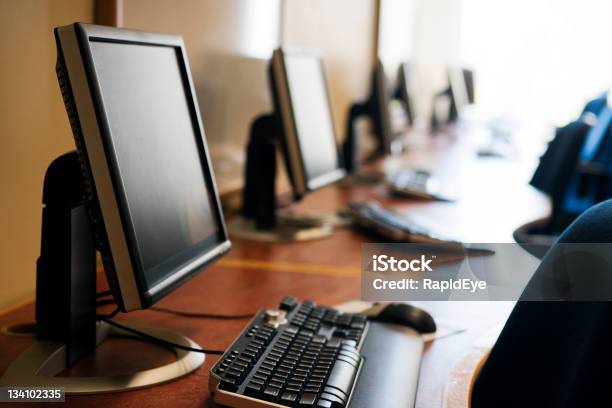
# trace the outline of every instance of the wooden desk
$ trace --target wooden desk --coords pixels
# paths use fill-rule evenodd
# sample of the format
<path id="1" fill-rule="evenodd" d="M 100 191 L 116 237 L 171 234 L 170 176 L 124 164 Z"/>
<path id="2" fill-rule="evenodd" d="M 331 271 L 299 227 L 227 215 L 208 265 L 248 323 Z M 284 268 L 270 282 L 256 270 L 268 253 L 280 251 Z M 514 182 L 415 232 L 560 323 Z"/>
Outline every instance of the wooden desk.
<path id="1" fill-rule="evenodd" d="M 236 241 L 230 255 L 160 302 L 163 306 L 195 311 L 242 313 L 275 306 L 285 294 L 293 294 L 302 299 L 312 299 L 322 304 L 332 305 L 359 297 L 360 243 L 369 241 L 367 237 L 343 228 L 328 239 L 303 243 L 268 244 Z M 441 175 L 452 175 L 462 193 L 460 201 L 452 203 L 398 200 L 387 196 L 381 187 L 329 187 L 312 194 L 296 206 L 297 211 L 334 211 L 343 207 L 349 200 L 375 198 L 400 211 L 461 237 L 469 242 L 512 242 L 511 233 L 520 224 L 548 215 L 550 208 L 549 201 L 526 184 L 531 167 L 520 162 L 475 159 L 473 145 L 468 139 L 459 143 L 437 142 L 407 155 L 411 163 L 424 163 L 438 170 Z M 425 306 L 436 318 L 451 320 L 468 330 L 462 333 L 429 344 L 424 355 L 417 401 L 417 407 L 440 407 L 443 387 L 451 369 L 477 338 L 504 321 L 512 307 L 512 302 L 429 302 Z M 204 367 L 179 381 L 145 390 L 92 397 L 70 397 L 67 401 L 69 406 L 113 407 L 170 406 L 174 408 L 214 406 L 207 388 L 208 371 L 217 357 L 209 355 Z M 164 326 L 183 332 L 204 347 L 222 349 L 228 346 L 247 321 L 222 321 L 179 318 L 149 311 L 139 311 L 119 318 Z M 113 339 L 102 345 L 96 354 L 80 363 L 71 373 L 94 372 L 108 370 L 117 373 L 123 366 L 123 356 L 136 352 L 140 360 L 129 369 L 169 360 L 171 353 L 140 342 Z M 17 338 L 0 335 L 0 373 L 4 370 L 19 353 L 31 344 L 33 338 Z M 33 305 L 29 304 L 0 317 L 0 325 L 33 320 Z"/>

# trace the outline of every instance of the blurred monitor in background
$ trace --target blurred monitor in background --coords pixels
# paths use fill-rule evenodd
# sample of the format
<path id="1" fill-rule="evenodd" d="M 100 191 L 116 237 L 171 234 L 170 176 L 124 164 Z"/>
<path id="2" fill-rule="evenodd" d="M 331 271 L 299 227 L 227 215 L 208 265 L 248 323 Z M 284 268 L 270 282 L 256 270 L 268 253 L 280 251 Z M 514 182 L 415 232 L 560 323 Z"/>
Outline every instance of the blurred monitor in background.
<path id="1" fill-rule="evenodd" d="M 401 102 L 406 116 L 407 124 L 414 127 L 416 119 L 416 106 L 415 101 L 416 97 L 415 92 L 416 87 L 415 86 L 414 80 L 415 75 L 412 64 L 408 62 L 404 62 L 399 65 L 397 72 L 397 80 L 394 97 Z"/>
<path id="2" fill-rule="evenodd" d="M 475 100 L 474 79 L 474 74 L 471 70 L 464 68 L 453 66 L 447 68 L 447 72 L 449 85 L 450 107 L 448 122 L 452 122 L 460 118 L 467 106 L 474 104 Z"/>

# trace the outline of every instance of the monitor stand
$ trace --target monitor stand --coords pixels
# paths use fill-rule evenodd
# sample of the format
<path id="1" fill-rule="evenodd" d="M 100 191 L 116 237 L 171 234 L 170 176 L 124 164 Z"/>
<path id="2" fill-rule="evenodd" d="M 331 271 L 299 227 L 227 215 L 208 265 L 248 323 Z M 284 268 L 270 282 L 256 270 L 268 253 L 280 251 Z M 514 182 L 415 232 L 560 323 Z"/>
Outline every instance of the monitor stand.
<path id="1" fill-rule="evenodd" d="M 96 208 L 93 190 L 84 180 L 78 156 L 74 151 L 59 157 L 49 167 L 45 176 L 43 195 L 43 213 L 40 257 L 37 262 L 36 312 L 37 330 L 37 341 L 27 349 L 9 366 L 0 379 L 0 386 L 41 387 L 62 387 L 67 394 L 89 394 L 115 392 L 136 389 L 171 381 L 190 373 L 204 364 L 205 354 L 172 348 L 178 359 L 167 365 L 127 374 L 97 377 L 62 377 L 56 375 L 71 367 L 87 354 L 94 353 L 97 346 L 110 336 L 132 337 L 129 333 L 111 326 L 99 320 L 96 315 L 96 234 L 90 214 Z M 181 334 L 161 328 L 121 323 L 160 339 L 190 347 L 199 347 L 196 343 Z M 125 355 L 127 367 L 130 359 L 141 360 L 140 355 Z M 9 326 L 4 332 L 12 332 Z"/>
<path id="2" fill-rule="evenodd" d="M 247 154 L 245 176 L 245 186 L 243 190 L 243 209 L 241 215 L 237 215 L 228 221 L 228 228 L 230 235 L 235 238 L 257 241 L 273 242 L 286 241 L 301 241 L 325 238 L 331 235 L 333 231 L 333 222 L 330 222 L 330 217 L 313 215 L 300 215 L 289 212 L 277 212 L 276 188 L 277 152 L 276 146 L 279 132 L 276 117 L 272 114 L 266 114 L 255 119 L 250 130 L 250 138 L 247 148 Z"/>
<path id="3" fill-rule="evenodd" d="M 357 137 L 355 130 L 357 119 L 363 116 L 369 115 L 371 110 L 370 105 L 367 101 L 363 103 L 355 103 L 351 105 L 347 119 L 346 134 L 345 140 L 342 146 L 344 165 L 347 175 L 345 179 L 341 181 L 341 185 L 347 186 L 379 184 L 385 182 L 385 173 L 377 171 L 366 171 L 360 170 L 360 164 L 358 154 L 359 149 Z M 382 154 L 382 142 L 379 135 L 378 145 L 377 149 L 365 161 L 370 161 Z"/>

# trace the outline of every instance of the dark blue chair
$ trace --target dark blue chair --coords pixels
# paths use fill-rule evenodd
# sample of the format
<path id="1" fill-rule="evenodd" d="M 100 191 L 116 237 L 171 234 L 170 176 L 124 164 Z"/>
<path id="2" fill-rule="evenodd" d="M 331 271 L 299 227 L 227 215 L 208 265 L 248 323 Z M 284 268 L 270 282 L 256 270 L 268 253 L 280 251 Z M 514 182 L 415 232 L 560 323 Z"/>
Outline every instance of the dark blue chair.
<path id="1" fill-rule="evenodd" d="M 593 302 L 522 301 L 517 303 L 495 345 L 476 379 L 472 395 L 473 408 L 490 407 L 595 407 L 612 405 L 612 303 L 603 301 Z M 529 291 L 540 290 L 543 282 L 555 279 L 561 247 L 568 244 L 612 243 L 612 200 L 608 200 L 589 209 L 579 217 L 563 232 L 558 241 L 562 245 L 551 247 L 529 284 L 522 297 L 535 295 Z M 608 287 L 612 270 L 607 263 L 596 263 L 594 267 L 571 271 L 568 273 L 591 277 L 589 285 Z M 564 288 L 555 288 L 564 296 Z"/>

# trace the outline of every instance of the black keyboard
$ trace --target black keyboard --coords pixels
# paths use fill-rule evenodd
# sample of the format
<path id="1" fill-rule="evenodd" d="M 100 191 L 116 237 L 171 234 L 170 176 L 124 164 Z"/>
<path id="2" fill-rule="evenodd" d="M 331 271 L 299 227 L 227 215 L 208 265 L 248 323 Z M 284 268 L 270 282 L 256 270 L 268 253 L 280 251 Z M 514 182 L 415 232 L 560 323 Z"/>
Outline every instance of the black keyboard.
<path id="1" fill-rule="evenodd" d="M 359 228 L 374 233 L 394 242 L 404 242 L 425 243 L 442 244 L 461 247 L 463 246 L 459 241 L 444 237 L 424 227 L 402 215 L 384 208 L 375 202 L 364 202 L 360 203 L 351 203 L 349 207 L 354 225 Z"/>
<path id="2" fill-rule="evenodd" d="M 427 184 L 431 177 L 431 173 L 420 170 L 404 169 L 398 171 L 394 174 L 392 178 L 394 183 L 399 187 L 404 188 L 426 189 Z"/>
<path id="3" fill-rule="evenodd" d="M 389 187 L 392 193 L 402 196 L 422 198 L 431 199 L 441 201 L 455 201 L 451 196 L 441 191 L 440 182 L 436 177 L 432 176 L 429 172 L 421 170 L 403 169 L 396 172 L 389 177 Z"/>
<path id="4" fill-rule="evenodd" d="M 360 343 L 368 324 L 365 316 L 357 314 L 343 314 L 333 309 L 308 301 L 298 304 L 294 297 L 286 297 L 278 310 L 259 312 L 239 337 L 211 370 L 212 389 L 217 389 L 286 406 L 309 407 L 346 407 L 362 360 L 359 350 Z M 231 405 L 240 406 L 240 400 L 236 399 Z"/>

